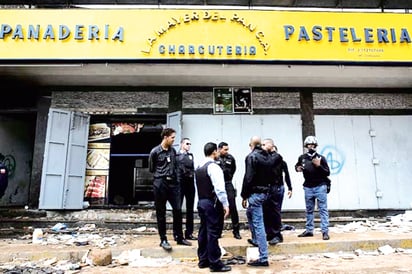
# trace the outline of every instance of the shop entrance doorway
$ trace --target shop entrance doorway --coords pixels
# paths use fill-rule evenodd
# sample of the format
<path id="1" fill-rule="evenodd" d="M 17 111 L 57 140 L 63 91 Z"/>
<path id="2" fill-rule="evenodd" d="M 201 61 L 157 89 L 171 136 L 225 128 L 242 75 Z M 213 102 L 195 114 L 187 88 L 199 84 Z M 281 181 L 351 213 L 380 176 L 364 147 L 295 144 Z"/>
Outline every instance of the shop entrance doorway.
<path id="1" fill-rule="evenodd" d="M 160 143 L 160 139 L 161 127 L 154 127 L 149 130 L 143 130 L 139 133 L 121 134 L 111 137 L 110 169 L 109 172 L 109 185 L 108 192 L 109 204 L 114 205 L 131 205 L 136 204 L 142 201 L 153 201 L 152 186 L 152 175 L 148 170 L 148 160 L 149 154 L 152 148 Z"/>
<path id="2" fill-rule="evenodd" d="M 153 116 L 98 116 L 92 117 L 92 121 L 90 125 L 91 133 L 96 132 L 96 134 L 107 132 L 108 138 L 104 138 L 96 142 L 90 142 L 90 135 L 89 140 L 88 161 L 94 168 L 85 171 L 90 174 L 85 191 L 85 199 L 90 201 L 91 206 L 128 207 L 142 203 L 154 201 L 152 187 L 152 175 L 148 170 L 148 159 L 151 149 L 161 142 L 160 134 L 166 122 L 166 115 Z M 106 169 L 102 166 L 89 159 L 100 154 L 98 159 L 107 158 L 108 163 Z M 97 191 L 93 188 L 100 184 L 104 190 Z M 92 192 L 87 190 L 92 188 Z"/>

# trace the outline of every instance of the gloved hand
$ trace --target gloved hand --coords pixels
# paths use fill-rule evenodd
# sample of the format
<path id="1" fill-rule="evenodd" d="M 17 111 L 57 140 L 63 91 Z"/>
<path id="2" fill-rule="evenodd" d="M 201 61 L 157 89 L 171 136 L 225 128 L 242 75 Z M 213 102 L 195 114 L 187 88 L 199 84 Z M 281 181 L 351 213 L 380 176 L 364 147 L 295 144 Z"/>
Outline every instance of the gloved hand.
<path id="1" fill-rule="evenodd" d="M 327 184 L 327 193 L 328 195 L 331 189 L 331 184 Z"/>

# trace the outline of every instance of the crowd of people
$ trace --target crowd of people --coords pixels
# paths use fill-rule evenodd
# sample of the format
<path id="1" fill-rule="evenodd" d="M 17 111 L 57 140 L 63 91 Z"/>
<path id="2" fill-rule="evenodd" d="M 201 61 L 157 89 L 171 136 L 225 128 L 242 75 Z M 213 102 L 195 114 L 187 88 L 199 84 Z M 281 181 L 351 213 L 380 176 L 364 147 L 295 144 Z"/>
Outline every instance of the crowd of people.
<path id="1" fill-rule="evenodd" d="M 166 203 L 169 202 L 172 208 L 174 241 L 179 245 L 192 245 L 192 241 L 198 241 L 198 268 L 209 268 L 211 272 L 228 272 L 232 268 L 222 262 L 219 240 L 222 236 L 225 218 L 231 217 L 233 237 L 241 241 L 238 211 L 236 205 L 237 191 L 232 181 L 236 168 L 235 158 L 229 152 L 229 145 L 225 142 L 215 143 L 209 142 L 204 145 L 203 151 L 205 158 L 195 167 L 194 156 L 190 151 L 191 143 L 189 138 L 182 138 L 178 152 L 173 147 L 177 132 L 171 128 L 164 128 L 161 134 L 162 142 L 152 149 L 149 156 L 149 171 L 153 173 L 153 187 L 160 246 L 167 251 L 171 251 L 172 247 L 168 241 L 166 234 Z M 245 171 L 241 191 L 242 205 L 245 209 L 251 237 L 246 241 L 253 246 L 258 247 L 259 259 L 247 261 L 249 267 L 269 267 L 268 254 L 268 245 L 274 245 L 283 242 L 281 213 L 286 183 L 288 191 L 287 195 L 290 199 L 292 195 L 292 186 L 287 165 L 278 151 L 273 139 L 254 136 L 249 141 L 250 152 L 245 158 Z M 304 141 L 305 152 L 299 156 L 295 168 L 295 172 L 302 172 L 304 180 L 303 184 L 306 210 L 306 230 L 297 237 L 312 237 L 314 229 L 314 209 L 317 202 L 321 222 L 322 240 L 329 240 L 329 218 L 327 206 L 327 195 L 330 191 L 329 168 L 326 158 L 316 151 L 318 144 L 316 136 L 307 136 Z M 200 220 L 200 225 L 197 238 L 194 233 L 194 205 L 196 189 L 198 198 L 197 210 Z M 186 200 L 186 215 L 185 230 L 183 233 L 182 204 Z"/>

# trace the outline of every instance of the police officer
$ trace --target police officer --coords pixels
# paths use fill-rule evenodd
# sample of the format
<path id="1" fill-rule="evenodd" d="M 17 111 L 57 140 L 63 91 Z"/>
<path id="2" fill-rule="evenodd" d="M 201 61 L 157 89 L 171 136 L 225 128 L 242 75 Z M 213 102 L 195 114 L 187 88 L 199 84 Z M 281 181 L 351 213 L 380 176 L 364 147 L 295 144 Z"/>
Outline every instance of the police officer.
<path id="1" fill-rule="evenodd" d="M 186 198 L 186 222 L 185 239 L 190 240 L 198 240 L 194 235 L 193 237 L 194 223 L 194 200 L 195 196 L 194 173 L 194 159 L 193 155 L 190 151 L 191 143 L 189 138 L 182 138 L 180 145 L 180 150 L 177 154 L 177 161 L 179 169 L 181 182 L 181 203 L 183 203 L 183 199 Z"/>
<path id="2" fill-rule="evenodd" d="M 190 245 L 192 244 L 183 238 L 182 225 L 182 216 L 180 192 L 180 178 L 178 178 L 179 173 L 176 162 L 176 152 L 172 145 L 173 145 L 176 135 L 176 131 L 171 128 L 166 128 L 162 130 L 161 136 L 162 140 L 160 144 L 152 149 L 149 155 L 149 171 L 153 173 L 154 180 L 153 185 L 154 196 L 158 230 L 161 242 L 160 246 L 167 251 L 171 251 L 172 247 L 167 240 L 166 231 L 166 204 L 168 200 L 172 208 L 173 220 L 173 230 L 176 235 L 177 244 L 182 245 Z"/>
<path id="3" fill-rule="evenodd" d="M 206 157 L 202 164 L 195 171 L 198 196 L 198 212 L 200 219 L 200 225 L 198 237 L 198 250 L 199 268 L 204 268 L 209 267 L 211 272 L 223 272 L 230 271 L 231 267 L 224 264 L 221 260 L 221 250 L 218 243 L 218 239 L 221 233 L 222 228 L 219 221 L 221 214 L 225 218 L 229 215 L 230 211 L 226 193 L 223 173 L 221 169 L 215 162 L 218 156 L 217 145 L 210 142 L 205 144 L 204 149 L 204 153 Z"/>
<path id="4" fill-rule="evenodd" d="M 222 168 L 224 174 L 225 184 L 225 188 L 227 193 L 231 218 L 233 235 L 237 239 L 242 239 L 239 232 L 239 218 L 237 209 L 236 204 L 236 191 L 233 185 L 232 180 L 234 174 L 236 170 L 236 163 L 234 158 L 229 152 L 229 145 L 225 142 L 221 142 L 218 146 L 219 153 L 219 157 L 217 161 L 218 165 Z M 220 219 L 221 223 L 223 228 L 223 219 Z"/>

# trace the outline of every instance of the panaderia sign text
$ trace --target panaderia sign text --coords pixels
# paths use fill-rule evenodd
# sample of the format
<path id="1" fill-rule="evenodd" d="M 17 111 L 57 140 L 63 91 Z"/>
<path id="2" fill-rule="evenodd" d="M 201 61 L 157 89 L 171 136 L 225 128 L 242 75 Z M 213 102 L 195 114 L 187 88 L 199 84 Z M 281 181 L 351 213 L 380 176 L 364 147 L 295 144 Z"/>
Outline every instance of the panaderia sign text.
<path id="1" fill-rule="evenodd" d="M 412 62 L 412 14 L 313 12 L 261 11 L 253 10 L 162 10 L 158 9 L 122 10 L 0 10 L 0 59 L 5 60 L 56 60 L 150 60 L 199 60 L 294 61 L 404 62 Z"/>

